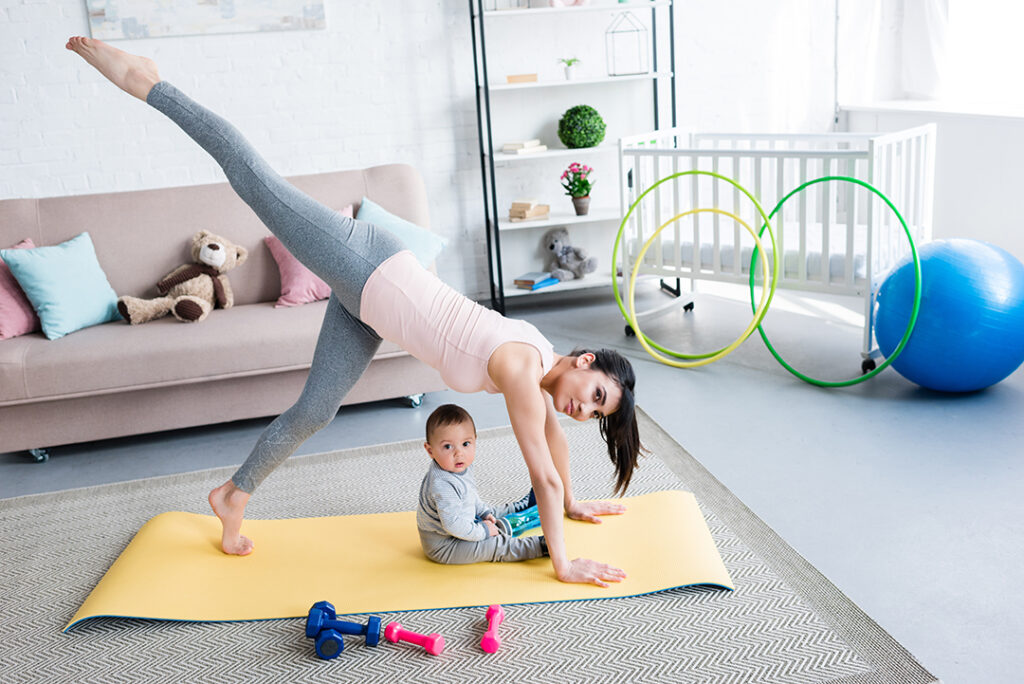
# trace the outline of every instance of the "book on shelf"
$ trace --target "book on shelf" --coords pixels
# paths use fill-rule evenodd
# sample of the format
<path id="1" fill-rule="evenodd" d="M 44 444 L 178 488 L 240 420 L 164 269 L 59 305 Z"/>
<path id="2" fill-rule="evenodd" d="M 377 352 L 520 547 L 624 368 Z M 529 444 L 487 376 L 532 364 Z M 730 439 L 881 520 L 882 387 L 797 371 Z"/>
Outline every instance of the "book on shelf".
<path id="1" fill-rule="evenodd" d="M 507 83 L 511 84 L 516 83 L 538 82 L 538 77 L 537 73 L 526 73 L 524 74 L 511 74 L 506 76 Z"/>
<path id="2" fill-rule="evenodd" d="M 509 217 L 510 221 L 515 222 L 530 220 L 548 219 L 550 212 L 550 205 L 543 204 L 539 204 L 529 209 L 520 209 L 510 208 L 509 213 Z"/>
<path id="3" fill-rule="evenodd" d="M 538 139 L 533 139 L 529 140 L 509 142 L 504 144 L 502 148 L 504 152 L 513 152 L 517 150 L 528 148 L 536 147 L 541 145 L 541 141 Z"/>
<path id="4" fill-rule="evenodd" d="M 524 289 L 533 291 L 554 285 L 560 282 L 557 278 L 550 277 L 543 280 L 538 281 L 530 285 L 516 285 L 520 289 Z"/>
<path id="5" fill-rule="evenodd" d="M 507 149 L 503 148 L 503 153 L 511 155 L 522 155 L 535 154 L 547 151 L 547 146 L 542 144 L 533 146 L 513 149 Z"/>
<path id="6" fill-rule="evenodd" d="M 528 285 L 528 286 L 547 279 L 551 277 L 551 273 L 548 271 L 536 271 L 523 274 L 514 279 L 514 282 L 517 286 Z"/>
<path id="7" fill-rule="evenodd" d="M 533 208 L 539 204 L 538 200 L 534 199 L 517 199 L 512 202 L 510 206 L 510 210 L 528 210 Z"/>
<path id="8" fill-rule="evenodd" d="M 532 218 L 550 212 L 550 205 L 544 204 L 537 204 L 528 208 L 524 208 L 514 205 L 510 207 L 509 214 L 511 218 Z"/>

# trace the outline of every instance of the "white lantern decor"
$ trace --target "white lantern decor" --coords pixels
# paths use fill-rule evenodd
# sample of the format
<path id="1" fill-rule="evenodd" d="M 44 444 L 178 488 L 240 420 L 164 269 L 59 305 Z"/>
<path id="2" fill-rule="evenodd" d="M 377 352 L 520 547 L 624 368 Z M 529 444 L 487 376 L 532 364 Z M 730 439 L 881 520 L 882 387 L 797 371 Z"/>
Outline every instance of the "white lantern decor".
<path id="1" fill-rule="evenodd" d="M 649 73 L 648 29 L 630 12 L 626 11 L 616 15 L 606 32 L 606 47 L 607 69 L 609 76 Z"/>

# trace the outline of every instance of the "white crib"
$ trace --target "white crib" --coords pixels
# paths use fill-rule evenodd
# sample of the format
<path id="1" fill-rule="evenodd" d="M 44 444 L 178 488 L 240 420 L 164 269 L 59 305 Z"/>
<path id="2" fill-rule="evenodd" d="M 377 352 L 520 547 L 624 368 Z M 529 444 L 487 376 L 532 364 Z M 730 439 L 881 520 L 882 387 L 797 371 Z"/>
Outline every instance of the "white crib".
<path id="1" fill-rule="evenodd" d="M 917 245 L 931 240 L 936 126 L 932 124 L 888 134 L 756 135 L 738 134 L 690 134 L 676 128 L 620 139 L 620 194 L 623 217 L 637 198 L 663 178 L 694 169 L 714 172 L 735 180 L 755 196 L 769 215 L 780 199 L 806 181 L 828 175 L 852 177 L 867 182 L 885 194 L 902 214 Z M 875 352 L 871 324 L 874 295 L 891 266 L 910 251 L 905 234 L 895 214 L 871 192 L 851 182 L 816 183 L 791 198 L 771 221 L 780 255 L 778 287 L 864 298 L 864 369 L 871 369 Z M 638 273 L 649 276 L 668 278 L 748 283 L 754 241 L 744 227 L 718 213 L 703 213 L 688 217 L 663 230 L 644 256 Z M 736 214 L 757 231 L 764 223 L 752 202 L 733 185 L 707 175 L 686 175 L 659 185 L 641 201 L 627 221 L 619 246 L 618 265 L 623 275 L 623 302 L 627 301 L 629 279 L 643 244 L 662 224 L 688 209 L 717 208 Z M 693 305 L 682 297 L 636 315 L 639 323 L 681 304 Z M 761 238 L 769 246 L 767 232 Z"/>

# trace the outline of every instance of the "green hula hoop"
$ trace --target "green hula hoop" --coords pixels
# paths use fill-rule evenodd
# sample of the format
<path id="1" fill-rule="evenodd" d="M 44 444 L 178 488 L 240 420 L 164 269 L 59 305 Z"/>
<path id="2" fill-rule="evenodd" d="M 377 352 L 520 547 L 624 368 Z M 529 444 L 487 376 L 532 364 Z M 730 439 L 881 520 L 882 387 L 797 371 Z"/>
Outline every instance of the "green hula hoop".
<path id="1" fill-rule="evenodd" d="M 833 181 L 849 182 L 862 186 L 882 199 L 898 218 L 908 239 L 913 259 L 915 275 L 915 290 L 913 306 L 909 322 L 902 338 L 892 354 L 873 370 L 853 379 L 838 381 L 824 381 L 813 378 L 797 370 L 784 360 L 771 344 L 761 324 L 757 328 L 764 343 L 771 354 L 785 369 L 798 378 L 810 384 L 829 388 L 849 386 L 863 382 L 875 376 L 889 366 L 902 352 L 913 332 L 919 311 L 922 291 L 922 282 L 920 262 L 912 235 L 904 219 L 888 197 L 868 183 L 855 178 L 844 176 L 824 176 L 804 183 L 783 197 L 771 212 L 770 217 L 774 218 L 786 201 L 809 186 L 819 183 Z M 752 256 L 749 282 L 752 306 L 757 310 L 754 303 L 755 267 L 758 247 L 755 246 Z M 827 275 L 828 264 L 823 261 L 822 266 Z M 771 228 L 766 222 L 760 232 Z M 776 254 L 775 263 L 778 270 L 778 255 Z"/>
<path id="2" fill-rule="evenodd" d="M 737 215 L 717 208 L 698 208 L 686 211 L 673 217 L 660 226 L 646 241 L 636 258 L 636 263 L 631 273 L 628 303 L 634 328 L 642 345 L 651 356 L 665 364 L 680 368 L 691 368 L 709 364 L 726 356 L 739 347 L 753 332 L 763 318 L 768 308 L 768 288 L 762 288 L 761 302 L 755 307 L 753 319 L 744 330 L 733 342 L 719 350 L 695 360 L 681 361 L 662 356 L 652 349 L 635 320 L 635 285 L 644 256 L 661 232 L 670 225 L 687 216 L 703 213 L 714 213 L 729 217 L 744 227 L 751 235 L 760 252 L 762 270 L 768 272 L 768 261 L 758 233 Z M 674 357 L 680 355 L 673 352 Z"/>
<path id="3" fill-rule="evenodd" d="M 775 293 L 780 267 L 780 261 L 774 233 L 770 224 L 770 217 L 756 198 L 745 188 L 734 180 L 714 172 L 699 170 L 691 170 L 676 173 L 659 180 L 638 196 L 622 219 L 613 247 L 612 264 L 617 264 L 617 256 L 620 244 L 629 219 L 644 198 L 658 186 L 679 177 L 690 175 L 705 175 L 727 182 L 743 193 L 753 203 L 765 223 L 757 234 L 759 238 L 767 228 L 771 240 L 772 248 L 772 273 L 767 302 L 755 319 L 759 330 Z M 729 346 L 703 354 L 685 354 L 663 347 L 642 333 L 636 321 L 628 312 L 622 300 L 618 286 L 618 279 L 613 274 L 612 283 L 614 296 L 619 309 L 625 320 L 633 329 L 646 348 L 649 346 L 671 356 L 686 359 L 707 359 L 712 357 L 721 358 L 720 354 Z M 756 250 L 752 256 L 757 257 Z M 629 276 L 623 272 L 624 278 Z"/>

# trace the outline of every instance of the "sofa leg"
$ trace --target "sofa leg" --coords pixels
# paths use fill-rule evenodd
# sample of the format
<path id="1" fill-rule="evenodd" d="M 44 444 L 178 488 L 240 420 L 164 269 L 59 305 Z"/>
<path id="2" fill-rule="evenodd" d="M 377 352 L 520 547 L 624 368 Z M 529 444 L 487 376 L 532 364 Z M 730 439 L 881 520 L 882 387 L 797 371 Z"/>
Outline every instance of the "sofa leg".
<path id="1" fill-rule="evenodd" d="M 35 462 L 40 463 L 48 461 L 50 455 L 48 450 L 44 448 L 37 448 L 28 450 L 29 455 L 33 458 Z"/>
<path id="2" fill-rule="evenodd" d="M 408 395 L 400 399 L 406 406 L 411 408 L 415 408 L 419 407 L 422 403 L 424 396 L 423 392 L 418 394 Z"/>

